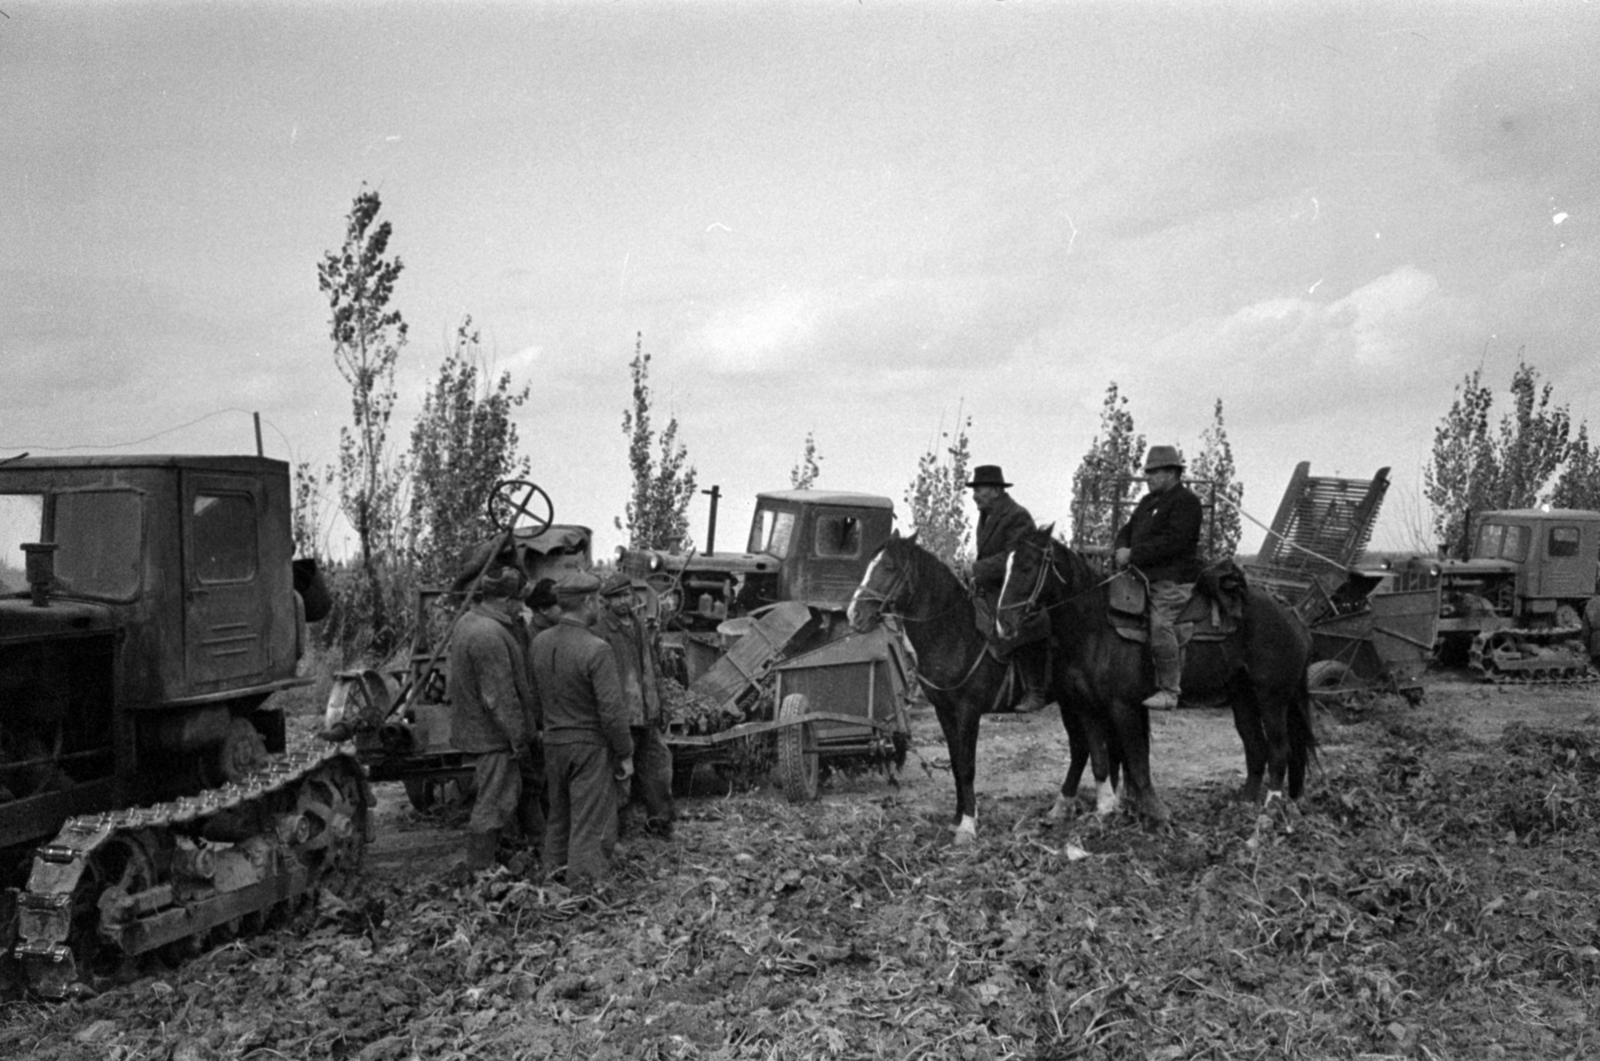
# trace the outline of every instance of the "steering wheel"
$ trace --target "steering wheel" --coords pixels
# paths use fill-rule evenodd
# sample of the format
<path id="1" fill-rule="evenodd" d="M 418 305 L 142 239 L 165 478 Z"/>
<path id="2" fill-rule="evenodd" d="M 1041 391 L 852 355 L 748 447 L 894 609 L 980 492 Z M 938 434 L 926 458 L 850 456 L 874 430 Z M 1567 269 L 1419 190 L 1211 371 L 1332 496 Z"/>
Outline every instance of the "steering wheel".
<path id="1" fill-rule="evenodd" d="M 547 493 L 537 485 L 523 480 L 505 480 L 496 484 L 487 502 L 487 515 L 492 526 L 501 534 L 522 531 L 530 535 L 540 534 L 552 524 L 554 515 L 553 504 Z M 544 513 L 542 517 L 529 509 L 541 500 Z M 523 517 L 531 519 L 531 531 L 518 523 Z M 516 500 L 519 493 L 522 500 Z"/>

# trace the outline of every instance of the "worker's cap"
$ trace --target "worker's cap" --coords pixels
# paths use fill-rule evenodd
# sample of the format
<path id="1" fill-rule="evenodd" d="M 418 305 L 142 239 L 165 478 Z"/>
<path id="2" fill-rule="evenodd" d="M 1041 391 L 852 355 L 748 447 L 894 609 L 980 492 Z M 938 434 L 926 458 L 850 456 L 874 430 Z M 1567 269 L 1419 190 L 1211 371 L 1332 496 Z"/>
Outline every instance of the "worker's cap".
<path id="1" fill-rule="evenodd" d="M 512 567 L 493 567 L 485 574 L 478 585 L 479 593 L 485 598 L 505 598 L 520 597 L 524 584 L 524 577 L 520 571 Z"/>
<path id="2" fill-rule="evenodd" d="M 547 578 L 541 578 L 533 586 L 527 598 L 527 605 L 536 610 L 558 605 L 559 601 L 555 591 L 555 583 L 553 579 Z"/>
<path id="3" fill-rule="evenodd" d="M 585 572 L 570 572 L 557 581 L 554 587 L 557 597 L 563 602 L 568 602 L 595 594 L 601 588 L 601 580 L 595 575 Z"/>
<path id="4" fill-rule="evenodd" d="M 1175 468 L 1181 470 L 1185 467 L 1185 462 L 1176 447 L 1168 445 L 1156 445 L 1149 449 L 1144 468 L 1146 473 L 1167 468 Z"/>
<path id="5" fill-rule="evenodd" d="M 601 587 L 600 592 L 603 597 L 610 597 L 624 593 L 632 595 L 632 580 L 627 574 L 618 572 L 613 574 L 606 578 Z"/>

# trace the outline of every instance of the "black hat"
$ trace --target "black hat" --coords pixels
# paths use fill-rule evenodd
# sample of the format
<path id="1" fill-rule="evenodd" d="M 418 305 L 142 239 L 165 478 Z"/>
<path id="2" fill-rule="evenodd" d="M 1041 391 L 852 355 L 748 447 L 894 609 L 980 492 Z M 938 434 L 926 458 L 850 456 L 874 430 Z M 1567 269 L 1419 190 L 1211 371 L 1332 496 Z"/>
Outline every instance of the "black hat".
<path id="1" fill-rule="evenodd" d="M 1009 488 L 1013 484 L 1004 480 L 1003 473 L 1000 466 L 994 465 L 982 465 L 976 467 L 972 480 L 965 485 L 969 488 L 988 486 L 987 487 Z"/>
<path id="2" fill-rule="evenodd" d="M 527 605 L 536 610 L 558 605 L 560 600 L 556 597 L 554 580 L 547 578 L 541 578 L 533 586 L 527 598 Z"/>

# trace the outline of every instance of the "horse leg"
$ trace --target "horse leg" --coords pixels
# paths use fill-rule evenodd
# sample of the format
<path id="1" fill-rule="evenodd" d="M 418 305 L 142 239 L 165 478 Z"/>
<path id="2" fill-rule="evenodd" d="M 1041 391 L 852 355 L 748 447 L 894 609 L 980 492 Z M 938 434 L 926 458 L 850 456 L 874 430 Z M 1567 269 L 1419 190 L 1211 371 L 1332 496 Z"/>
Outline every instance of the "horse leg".
<path id="1" fill-rule="evenodd" d="M 1148 709 L 1135 699 L 1118 695 L 1111 699 L 1110 712 L 1122 756 L 1122 764 L 1126 787 L 1138 812 L 1155 825 L 1165 825 L 1171 822 L 1171 813 L 1155 789 L 1149 766 L 1150 743 Z"/>
<path id="2" fill-rule="evenodd" d="M 1069 752 L 1069 763 L 1067 772 L 1047 817 L 1048 821 L 1059 822 L 1074 815 L 1075 803 L 1084 768 L 1090 757 L 1089 736 L 1083 721 L 1069 698 L 1058 693 L 1056 699 L 1059 708 L 1061 721 L 1068 738 Z"/>
<path id="3" fill-rule="evenodd" d="M 953 736 L 947 732 L 948 747 L 951 754 L 951 766 L 957 789 L 957 810 L 954 843 L 958 846 L 966 846 L 976 842 L 975 762 L 980 711 L 964 704 L 957 706 L 954 712 Z"/>
<path id="4" fill-rule="evenodd" d="M 1266 753 L 1267 803 L 1283 796 L 1290 755 L 1288 712 L 1290 708 L 1290 696 L 1287 690 L 1277 688 L 1264 681 L 1256 682 L 1255 692 L 1256 704 L 1261 705 L 1260 718 Z"/>
<path id="5" fill-rule="evenodd" d="M 1082 701 L 1070 697 L 1058 696 L 1063 724 L 1069 738 L 1069 769 L 1047 816 L 1048 820 L 1055 822 L 1074 816 L 1084 767 L 1090 764 L 1096 783 L 1100 813 L 1108 813 L 1116 807 L 1117 762 L 1110 749 L 1105 727 L 1074 706 Z"/>
<path id="6" fill-rule="evenodd" d="M 1262 785 L 1269 757 L 1268 739 L 1262 725 L 1260 707 L 1256 699 L 1256 690 L 1247 683 L 1241 683 L 1244 688 L 1235 688 L 1231 695 L 1234 723 L 1244 748 L 1246 764 L 1246 779 L 1239 793 L 1241 800 L 1258 803 L 1262 797 Z"/>

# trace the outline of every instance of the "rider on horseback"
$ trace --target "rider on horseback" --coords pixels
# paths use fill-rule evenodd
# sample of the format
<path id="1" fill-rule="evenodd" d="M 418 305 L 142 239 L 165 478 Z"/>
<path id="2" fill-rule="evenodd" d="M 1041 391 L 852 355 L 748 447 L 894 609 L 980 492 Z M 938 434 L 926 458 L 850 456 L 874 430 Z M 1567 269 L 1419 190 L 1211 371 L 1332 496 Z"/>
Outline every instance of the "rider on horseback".
<path id="1" fill-rule="evenodd" d="M 1001 468 L 995 464 L 975 468 L 973 479 L 966 484 L 973 491 L 974 501 L 980 512 L 976 534 L 977 558 L 972 567 L 972 577 L 979 595 L 989 604 L 991 613 L 1005 580 L 1007 557 L 1026 535 L 1035 530 L 1035 523 L 1030 513 L 1005 491 L 1013 484 L 1005 481 Z M 1043 690 L 1048 680 L 1049 644 L 1047 639 L 1016 647 L 1013 652 L 1025 691 L 1023 699 L 1014 709 L 1021 714 L 1043 709 L 1047 703 Z"/>
<path id="2" fill-rule="evenodd" d="M 1183 661 L 1175 621 L 1187 603 L 1202 569 L 1197 550 L 1204 517 L 1200 499 L 1180 482 L 1185 463 L 1174 446 L 1151 446 L 1145 465 L 1148 490 L 1116 537 L 1115 563 L 1119 568 L 1133 566 L 1150 584 L 1149 642 L 1157 680 L 1158 690 L 1143 702 L 1152 709 L 1170 710 L 1178 705 Z"/>

